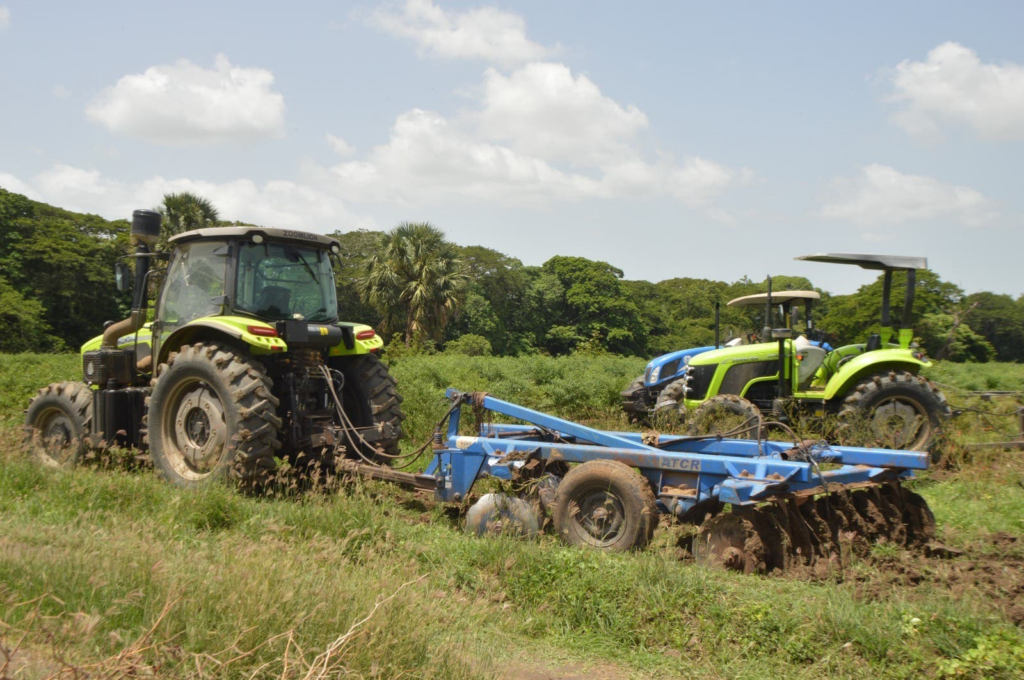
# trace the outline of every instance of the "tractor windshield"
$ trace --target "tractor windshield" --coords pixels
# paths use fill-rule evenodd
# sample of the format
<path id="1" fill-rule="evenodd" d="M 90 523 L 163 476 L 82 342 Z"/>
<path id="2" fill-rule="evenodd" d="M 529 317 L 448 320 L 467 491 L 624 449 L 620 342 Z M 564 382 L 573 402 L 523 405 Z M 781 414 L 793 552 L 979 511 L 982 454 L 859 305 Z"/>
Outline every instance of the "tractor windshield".
<path id="1" fill-rule="evenodd" d="M 279 242 L 239 243 L 239 255 L 237 272 L 235 309 L 269 320 L 282 320 L 300 318 L 308 321 L 321 322 L 337 320 L 337 302 L 332 269 L 326 250 Z"/>

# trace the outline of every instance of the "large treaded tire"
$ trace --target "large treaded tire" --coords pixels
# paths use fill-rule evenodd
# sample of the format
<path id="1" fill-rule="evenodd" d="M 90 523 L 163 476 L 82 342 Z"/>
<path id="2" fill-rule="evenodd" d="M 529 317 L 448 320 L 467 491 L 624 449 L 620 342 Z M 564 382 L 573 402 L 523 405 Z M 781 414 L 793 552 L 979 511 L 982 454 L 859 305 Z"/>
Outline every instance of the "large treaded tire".
<path id="1" fill-rule="evenodd" d="M 649 482 L 634 469 L 620 462 L 608 460 L 591 460 L 571 469 L 558 486 L 553 511 L 553 524 L 559 536 L 566 544 L 588 547 L 611 552 L 621 552 L 642 548 L 648 544 L 657 526 L 659 519 L 655 496 Z M 607 535 L 603 537 L 595 534 L 594 529 L 599 526 L 607 527 Z M 596 513 L 604 513 L 599 518 Z"/>
<path id="2" fill-rule="evenodd" d="M 30 402 L 25 419 L 26 442 L 39 462 L 50 467 L 72 467 L 80 463 L 89 447 L 93 416 L 93 392 L 86 384 L 75 382 L 61 382 L 51 384 L 39 390 Z"/>
<path id="3" fill-rule="evenodd" d="M 757 419 L 761 419 L 761 412 L 753 403 L 736 395 L 726 394 L 719 394 L 707 400 L 694 410 L 688 424 L 688 435 L 695 436 L 717 434 L 724 434 L 746 423 L 747 431 L 729 436 L 734 439 L 754 439 L 758 436 Z"/>
<path id="4" fill-rule="evenodd" d="M 390 373 L 386 364 L 373 354 L 343 358 L 337 362 L 337 367 L 346 376 L 342 399 L 348 416 L 356 427 L 368 427 L 388 423 L 393 427 L 394 436 L 378 443 L 387 455 L 396 455 L 400 453 L 399 442 L 403 435 L 402 424 L 406 417 L 401 407 L 403 400 L 397 389 L 397 383 Z M 361 452 L 368 457 L 374 456 L 375 451 L 368 450 Z M 387 457 L 378 457 L 382 463 L 387 461 Z"/>
<path id="5" fill-rule="evenodd" d="M 904 371 L 890 371 L 870 376 L 859 382 L 843 401 L 838 413 L 839 423 L 837 433 L 842 443 L 866 446 L 874 445 L 906 450 L 926 450 L 940 432 L 943 424 L 952 414 L 945 396 L 934 383 L 921 376 Z M 919 429 L 910 436 L 889 435 L 875 427 L 882 416 L 876 411 L 888 404 L 897 404 L 893 408 L 893 415 L 901 418 L 901 410 L 909 414 L 911 408 L 923 421 Z"/>
<path id="6" fill-rule="evenodd" d="M 685 417 L 686 410 L 684 404 L 686 385 L 685 379 L 679 379 L 670 383 L 662 390 L 657 399 L 654 408 L 655 414 L 671 414 L 676 415 L 681 418 Z"/>
<path id="7" fill-rule="evenodd" d="M 282 423 L 275 411 L 280 402 L 271 392 L 272 382 L 259 362 L 226 345 L 197 343 L 170 354 L 167 361 L 158 367 L 148 402 L 147 426 L 152 463 L 161 477 L 181 487 L 192 488 L 232 480 L 252 488 L 267 479 L 275 467 L 275 453 L 281 446 L 277 435 Z M 196 445 L 187 427 L 194 413 L 196 424 L 205 416 L 208 432 L 203 444 Z M 187 452 L 189 447 L 202 457 L 198 465 L 195 454 L 190 462 Z"/>

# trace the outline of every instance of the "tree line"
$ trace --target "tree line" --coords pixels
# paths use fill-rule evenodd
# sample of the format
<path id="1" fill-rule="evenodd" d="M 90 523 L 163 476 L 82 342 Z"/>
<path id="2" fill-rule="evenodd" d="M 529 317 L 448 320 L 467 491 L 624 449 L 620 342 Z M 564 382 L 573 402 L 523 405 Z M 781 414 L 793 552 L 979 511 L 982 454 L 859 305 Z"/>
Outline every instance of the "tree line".
<path id="1" fill-rule="evenodd" d="M 682 277 L 654 283 L 626 280 L 613 264 L 560 254 L 535 267 L 487 247 L 449 243 L 440 230 L 426 223 L 404 223 L 387 232 L 359 231 L 333 233 L 343 246 L 336 265 L 340 318 L 371 324 L 404 351 L 436 351 L 499 355 L 593 353 L 651 356 L 678 349 L 713 344 L 715 305 L 720 304 L 722 340 L 759 330 L 764 324 L 763 309 L 725 306 L 733 298 L 766 291 L 768 281 L 745 278 L 732 282 Z M 112 274 L 114 263 L 129 252 L 129 223 L 64 210 L 0 189 L 0 352 L 69 351 L 101 331 L 104 321 L 126 317 L 131 298 L 116 291 Z M 956 361 L 1024 361 L 1024 298 L 985 292 L 968 293 L 930 271 L 918 272 L 913 318 L 908 321 L 928 354 Z M 880 325 L 881 277 L 850 295 L 833 295 L 817 288 L 805 277 L 773 276 L 773 290 L 814 289 L 822 294 L 815 308 L 816 326 L 840 343 L 861 341 Z M 165 236 L 194 228 L 225 224 L 209 201 L 190 194 L 170 194 L 159 207 L 165 218 Z M 894 278 L 894 301 L 901 299 L 905 279 L 898 272 Z M 896 302 L 892 313 L 901 322 L 902 306 Z"/>

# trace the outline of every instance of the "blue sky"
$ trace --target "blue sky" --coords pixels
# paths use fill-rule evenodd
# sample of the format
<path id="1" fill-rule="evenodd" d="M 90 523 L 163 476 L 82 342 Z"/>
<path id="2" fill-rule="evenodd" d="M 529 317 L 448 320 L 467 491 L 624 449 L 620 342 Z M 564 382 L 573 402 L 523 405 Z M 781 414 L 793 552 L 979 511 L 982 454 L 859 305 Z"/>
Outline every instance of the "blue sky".
<path id="1" fill-rule="evenodd" d="M 1024 3 L 657 3 L 529 2 L 261 3 L 255 2 L 93 3 L 0 0 L 0 185 L 61 206 L 118 218 L 157 203 L 165 191 L 194 190 L 211 198 L 226 218 L 323 232 L 359 228 L 387 229 L 404 220 L 433 222 L 458 243 L 486 245 L 536 265 L 557 254 L 576 254 L 613 263 L 629 278 L 656 280 L 682 276 L 732 279 L 796 273 L 835 293 L 850 292 L 873 277 L 861 270 L 793 261 L 792 256 L 825 251 L 926 255 L 938 274 L 970 291 L 1024 292 L 1019 263 L 1024 247 L 1021 162 L 1024 158 Z"/>

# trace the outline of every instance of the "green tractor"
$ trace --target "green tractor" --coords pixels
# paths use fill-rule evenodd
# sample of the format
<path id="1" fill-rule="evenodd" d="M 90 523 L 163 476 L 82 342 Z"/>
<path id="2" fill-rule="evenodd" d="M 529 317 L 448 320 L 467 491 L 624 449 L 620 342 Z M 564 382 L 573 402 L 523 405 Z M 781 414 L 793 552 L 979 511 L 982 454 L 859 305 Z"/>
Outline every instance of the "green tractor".
<path id="1" fill-rule="evenodd" d="M 784 420 L 794 412 L 821 417 L 832 414 L 838 422 L 837 435 L 843 442 L 911 450 L 927 450 L 951 412 L 946 399 L 936 385 L 919 374 L 920 370 L 932 364 L 914 344 L 912 328 L 893 328 L 889 303 L 893 271 L 906 271 L 907 285 L 902 320 L 911 318 L 917 269 L 927 269 L 926 258 L 852 254 L 819 254 L 795 258 L 800 260 L 852 265 L 884 272 L 880 332 L 871 334 L 865 342 L 833 348 L 821 342 L 823 338 L 814 326 L 810 308 L 818 296 L 812 291 L 785 291 L 741 298 L 729 304 L 766 304 L 766 326 L 761 339 L 771 341 L 717 349 L 692 356 L 681 379 L 661 392 L 679 394 L 676 406 L 694 434 L 742 429 L 763 413 L 771 413 L 775 419 Z M 794 320 L 801 301 L 805 311 L 806 333 L 794 338 Z M 782 307 L 783 323 L 773 323 L 773 308 Z"/>
<path id="2" fill-rule="evenodd" d="M 378 462 L 397 455 L 404 417 L 395 381 L 377 355 L 384 344 L 370 326 L 339 321 L 331 256 L 340 253 L 340 244 L 329 237 L 298 231 L 242 226 L 201 229 L 173 236 L 170 254 L 155 252 L 162 217 L 154 211 L 138 210 L 133 215 L 131 239 L 136 246 L 131 318 L 106 325 L 103 334 L 82 346 L 84 382 L 57 382 L 39 391 L 26 411 L 26 427 L 35 455 L 52 466 L 74 466 L 92 449 L 110 446 L 147 450 L 159 475 L 181 487 L 196 487 L 227 479 L 253 487 L 269 477 L 279 458 L 331 467 L 335 454 Z M 167 261 L 151 324 L 147 322 L 149 285 L 155 260 Z M 129 290 L 130 268 L 119 262 L 115 272 L 119 291 Z"/>

